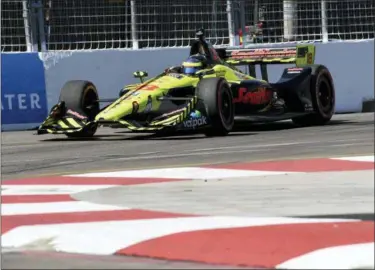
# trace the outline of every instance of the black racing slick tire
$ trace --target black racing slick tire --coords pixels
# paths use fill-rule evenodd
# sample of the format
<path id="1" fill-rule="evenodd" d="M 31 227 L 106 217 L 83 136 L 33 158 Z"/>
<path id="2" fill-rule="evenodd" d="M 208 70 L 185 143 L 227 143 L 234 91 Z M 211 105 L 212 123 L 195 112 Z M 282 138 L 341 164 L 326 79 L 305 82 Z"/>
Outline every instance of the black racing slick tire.
<path id="1" fill-rule="evenodd" d="M 222 136 L 227 136 L 232 129 L 234 125 L 234 109 L 233 96 L 230 87 L 224 78 L 207 78 L 201 80 L 198 84 L 196 90 L 196 94 L 199 99 L 203 102 L 206 112 L 206 114 L 210 120 L 210 125 L 204 129 L 204 134 L 209 137 Z"/>
<path id="2" fill-rule="evenodd" d="M 311 114 L 300 117 L 293 118 L 292 120 L 296 125 L 301 126 L 313 126 L 324 125 L 328 123 L 331 119 L 335 112 L 335 90 L 332 77 L 330 72 L 325 66 L 321 65 L 314 65 L 311 79 L 310 91 L 314 112 Z"/>
<path id="3" fill-rule="evenodd" d="M 65 83 L 60 92 L 59 102 L 64 101 L 66 108 L 74 111 L 85 116 L 90 120 L 94 120 L 96 115 L 98 114 L 100 110 L 98 93 L 96 87 L 92 82 L 81 80 L 73 80 Z M 65 136 L 72 137 L 92 137 L 96 132 L 98 126 L 95 125 L 91 127 L 83 130 L 79 132 L 69 133 Z"/>

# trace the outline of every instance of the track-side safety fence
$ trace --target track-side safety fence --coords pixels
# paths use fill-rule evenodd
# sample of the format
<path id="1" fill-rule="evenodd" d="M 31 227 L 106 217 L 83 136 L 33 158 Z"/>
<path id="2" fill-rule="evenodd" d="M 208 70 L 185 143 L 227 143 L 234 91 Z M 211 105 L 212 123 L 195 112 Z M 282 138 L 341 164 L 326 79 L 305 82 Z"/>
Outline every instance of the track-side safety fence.
<path id="1" fill-rule="evenodd" d="M 327 42 L 335 40 L 365 40 L 374 38 L 375 12 L 375 2 L 370 0 L 207 0 L 70 0 L 1 0 L 1 51 L 7 52 L 117 49 L 132 49 L 186 47 L 190 45 L 196 29 L 204 27 L 208 39 L 216 46 L 289 43 L 299 41 L 316 41 Z"/>

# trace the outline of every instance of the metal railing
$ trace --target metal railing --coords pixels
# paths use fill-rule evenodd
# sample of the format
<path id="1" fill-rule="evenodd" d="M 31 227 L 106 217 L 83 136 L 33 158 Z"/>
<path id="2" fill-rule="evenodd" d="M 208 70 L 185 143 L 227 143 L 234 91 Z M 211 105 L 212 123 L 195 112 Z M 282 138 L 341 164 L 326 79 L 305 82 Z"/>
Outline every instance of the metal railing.
<path id="1" fill-rule="evenodd" d="M 209 0 L 61 0 L 1 0 L 1 49 L 6 52 L 13 51 L 97 50 L 102 49 L 132 49 L 178 47 L 185 47 L 190 45 L 196 29 L 205 28 L 209 40 L 216 46 L 222 46 L 259 43 L 268 44 L 301 41 L 358 40 L 374 38 L 375 12 L 375 1 L 370 0 Z"/>

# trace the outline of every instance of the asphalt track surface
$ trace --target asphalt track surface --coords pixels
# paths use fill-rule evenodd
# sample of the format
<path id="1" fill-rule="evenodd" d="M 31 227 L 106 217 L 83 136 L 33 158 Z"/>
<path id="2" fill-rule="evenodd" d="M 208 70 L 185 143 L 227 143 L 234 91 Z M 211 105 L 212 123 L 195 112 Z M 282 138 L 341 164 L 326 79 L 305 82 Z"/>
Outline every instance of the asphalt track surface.
<path id="1" fill-rule="evenodd" d="M 186 134 L 182 136 L 156 137 L 145 135 L 124 133 L 120 130 L 104 128 L 99 131 L 94 139 L 79 140 L 69 139 L 64 136 L 54 136 L 50 135 L 38 136 L 32 134 L 36 131 L 2 133 L 2 179 L 9 180 L 18 178 L 91 172 L 168 167 L 191 166 L 210 164 L 289 159 L 344 156 L 374 155 L 374 113 L 358 114 L 336 115 L 329 125 L 319 127 L 297 128 L 289 121 L 257 125 L 242 125 L 225 138 L 207 138 L 199 134 Z M 3 254 L 3 265 L 7 268 L 54 268 L 58 265 L 62 268 L 112 268 L 123 269 L 146 268 L 150 269 L 187 268 L 217 268 L 212 266 L 179 262 L 154 261 L 145 259 L 121 258 L 81 257 L 63 255 L 53 256 L 12 252 Z M 360 202 L 362 197 L 374 196 L 364 187 L 357 194 L 353 191 L 349 194 Z M 364 213 L 363 218 L 373 219 L 373 213 Z M 293 196 L 294 203 L 298 205 L 298 196 Z M 350 191 L 350 181 L 347 181 L 346 189 Z M 85 199 L 96 194 L 85 194 Z M 298 185 L 298 179 L 295 179 L 294 185 Z M 340 212 L 339 217 L 346 216 Z M 363 215 L 359 212 L 352 215 Z M 331 189 L 332 195 L 336 191 Z"/>
<path id="2" fill-rule="evenodd" d="M 93 139 L 80 140 L 67 138 L 63 135 L 33 135 L 36 131 L 16 132 L 2 132 L 2 179 L 39 176 L 43 175 L 70 174 L 103 171 L 182 166 L 196 166 L 205 164 L 232 163 L 248 161 L 261 161 L 270 160 L 359 155 L 366 154 L 372 155 L 374 151 L 374 113 L 358 114 L 336 115 L 329 125 L 315 127 L 297 128 L 289 121 L 257 125 L 241 125 L 228 136 L 219 138 L 208 138 L 200 134 L 186 134 L 182 136 L 154 137 L 149 135 L 124 133 L 121 129 L 102 128 Z"/>

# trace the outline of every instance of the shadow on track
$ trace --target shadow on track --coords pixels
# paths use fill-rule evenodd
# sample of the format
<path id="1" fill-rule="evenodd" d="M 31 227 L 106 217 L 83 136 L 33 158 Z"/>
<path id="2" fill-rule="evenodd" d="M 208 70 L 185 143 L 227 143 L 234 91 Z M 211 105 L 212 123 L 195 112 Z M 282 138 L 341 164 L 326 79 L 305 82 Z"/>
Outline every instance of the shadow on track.
<path id="1" fill-rule="evenodd" d="M 303 216 L 299 216 L 297 217 L 306 218 L 316 218 L 339 219 L 356 219 L 366 221 L 374 221 L 375 219 L 375 214 L 373 213 L 356 213 L 352 214 L 339 214 L 325 215 L 321 215 Z"/>
<path id="2" fill-rule="evenodd" d="M 283 122 L 278 122 L 258 123 L 254 123 L 250 124 L 247 122 L 243 121 L 241 122 L 237 122 L 235 127 L 233 131 L 231 132 L 245 132 L 250 131 L 254 132 L 271 131 L 275 131 L 293 129 L 307 129 L 312 127 L 314 126 L 308 127 L 300 127 L 296 125 L 291 121 Z M 357 123 L 346 120 L 332 120 L 332 121 L 325 125 L 326 126 L 337 126 L 339 125 Z M 319 127 L 320 126 L 315 126 L 315 127 Z"/>
<path id="3" fill-rule="evenodd" d="M 40 141 L 47 142 L 70 141 L 126 141 L 137 140 L 135 141 L 144 140 L 188 140 L 207 139 L 200 131 L 191 131 L 162 132 L 149 134 L 136 133 L 129 131 L 115 131 L 116 134 L 100 135 L 96 135 L 90 138 L 67 138 L 61 137 L 42 140 Z M 261 123 L 251 123 L 244 121 L 236 123 L 234 128 L 231 133 L 227 136 L 231 137 L 238 136 L 248 136 L 255 135 L 260 132 L 275 131 L 295 129 L 305 129 L 311 127 L 298 127 L 290 121 Z M 345 124 L 356 124 L 348 120 L 333 120 L 325 126 L 333 126 Z"/>

